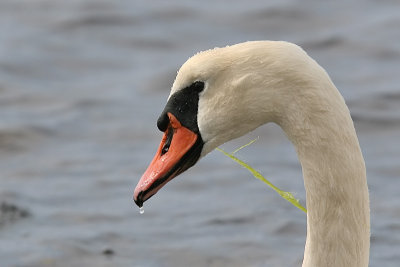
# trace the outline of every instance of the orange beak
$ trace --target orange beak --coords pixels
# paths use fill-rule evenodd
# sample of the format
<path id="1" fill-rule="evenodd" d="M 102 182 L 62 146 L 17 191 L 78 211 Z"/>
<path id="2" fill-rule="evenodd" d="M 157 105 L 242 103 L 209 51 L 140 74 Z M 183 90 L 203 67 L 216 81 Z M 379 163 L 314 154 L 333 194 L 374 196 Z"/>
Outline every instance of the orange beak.
<path id="1" fill-rule="evenodd" d="M 144 202 L 152 196 L 168 182 L 179 174 L 195 164 L 199 157 L 200 153 L 196 147 L 197 140 L 202 142 L 200 136 L 194 132 L 183 126 L 173 114 L 168 112 L 169 124 L 167 129 L 164 134 L 159 147 L 152 161 L 138 183 L 134 191 L 134 202 L 140 207 L 142 207 Z"/>

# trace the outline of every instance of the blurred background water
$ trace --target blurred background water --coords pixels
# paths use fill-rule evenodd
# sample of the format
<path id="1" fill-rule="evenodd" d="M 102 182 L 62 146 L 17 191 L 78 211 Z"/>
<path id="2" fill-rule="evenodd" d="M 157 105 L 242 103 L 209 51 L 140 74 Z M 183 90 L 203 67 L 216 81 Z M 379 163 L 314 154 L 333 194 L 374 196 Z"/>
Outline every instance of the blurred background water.
<path id="1" fill-rule="evenodd" d="M 213 152 L 188 171 L 170 183 L 145 205 L 145 213 L 141 215 L 132 200 L 133 189 L 155 152 L 162 135 L 156 128 L 156 120 L 164 105 L 177 70 L 186 59 L 198 51 L 249 40 L 285 40 L 299 44 L 328 71 L 350 107 L 366 160 L 370 192 L 372 229 L 370 266 L 399 266 L 400 258 L 400 138 L 400 2 L 396 0 L 374 1 L 281 1 L 135 1 L 77 0 L 65 1 L 43 0 L 0 0 L 0 266 L 286 266 L 301 266 L 306 232 L 306 216 L 219 152 Z M 282 189 L 293 192 L 304 203 L 305 198 L 301 170 L 293 146 L 276 125 L 267 125 L 246 136 L 222 147 L 229 151 L 257 136 L 258 142 L 238 154 Z"/>

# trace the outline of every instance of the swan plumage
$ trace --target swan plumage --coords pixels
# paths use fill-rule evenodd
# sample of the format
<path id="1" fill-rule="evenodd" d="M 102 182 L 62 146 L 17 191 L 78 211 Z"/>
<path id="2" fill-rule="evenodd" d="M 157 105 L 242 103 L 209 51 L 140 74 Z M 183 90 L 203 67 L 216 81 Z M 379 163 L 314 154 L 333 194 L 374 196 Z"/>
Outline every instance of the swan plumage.
<path id="1" fill-rule="evenodd" d="M 370 233 L 369 200 L 365 165 L 351 116 L 343 98 L 324 69 L 315 62 L 303 49 L 293 43 L 272 41 L 253 41 L 201 52 L 188 59 L 181 67 L 173 84 L 167 105 L 159 119 L 159 128 L 166 133 L 155 157 L 135 189 L 134 198 L 139 207 L 168 181 L 194 164 L 199 159 L 223 143 L 243 135 L 266 123 L 272 122 L 279 125 L 294 145 L 301 164 L 306 192 L 307 218 L 307 235 L 303 263 L 303 267 L 320 266 L 368 266 L 369 259 Z M 178 135 L 186 142 L 182 153 L 177 156 L 173 150 L 179 142 Z M 169 166 L 161 162 L 167 161 Z M 191 109 L 187 105 L 196 107 Z"/>

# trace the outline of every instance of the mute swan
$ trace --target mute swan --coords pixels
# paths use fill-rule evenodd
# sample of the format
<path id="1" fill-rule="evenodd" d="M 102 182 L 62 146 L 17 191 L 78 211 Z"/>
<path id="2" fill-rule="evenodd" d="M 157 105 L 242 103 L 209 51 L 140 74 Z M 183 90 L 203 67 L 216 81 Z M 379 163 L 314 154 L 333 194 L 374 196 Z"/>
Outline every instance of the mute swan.
<path id="1" fill-rule="evenodd" d="M 332 266 L 348 267 L 368 266 L 369 258 L 370 232 L 369 201 L 365 165 L 351 117 L 344 100 L 325 71 L 298 46 L 287 42 L 263 41 L 253 41 L 201 52 L 190 58 L 180 69 L 174 82 L 165 108 L 158 120 L 157 125 L 164 135 L 154 158 L 140 180 L 134 191 L 134 200 L 139 207 L 170 180 L 192 166 L 201 158 L 218 146 L 228 141 L 241 136 L 268 122 L 274 122 L 280 126 L 295 146 L 302 168 L 306 193 L 307 215 L 307 235 L 304 255 L 303 266 L 311 267 Z"/>

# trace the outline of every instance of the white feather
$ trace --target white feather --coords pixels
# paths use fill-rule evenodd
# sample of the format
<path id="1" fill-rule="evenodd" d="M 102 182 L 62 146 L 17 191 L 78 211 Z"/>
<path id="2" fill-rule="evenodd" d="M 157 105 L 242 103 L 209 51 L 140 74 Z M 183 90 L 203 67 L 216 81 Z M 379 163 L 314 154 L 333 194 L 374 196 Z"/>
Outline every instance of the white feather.
<path id="1" fill-rule="evenodd" d="M 350 114 L 345 102 L 325 71 L 298 46 L 285 42 L 258 41 L 243 43 L 223 48 L 217 48 L 196 54 L 181 67 L 171 90 L 171 94 L 198 80 L 204 81 L 206 86 L 200 97 L 198 112 L 198 124 L 201 135 L 205 143 L 202 156 L 225 142 L 243 135 L 268 122 L 279 124 L 295 146 L 303 171 L 307 202 L 307 237 L 303 265 L 308 267 L 335 266 L 368 266 L 369 257 L 370 235 L 369 200 L 364 161 Z"/>

